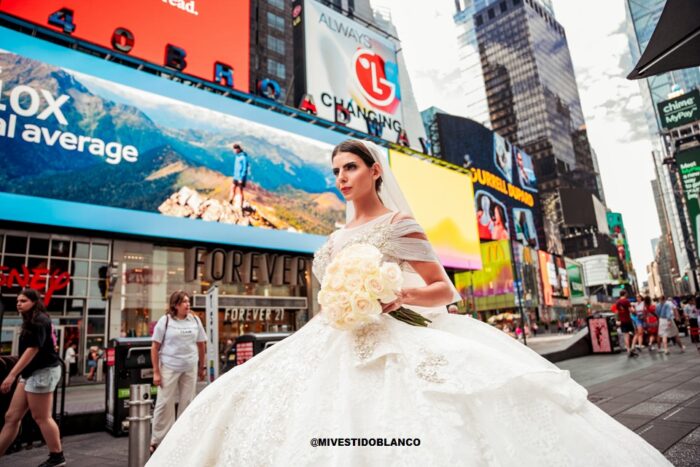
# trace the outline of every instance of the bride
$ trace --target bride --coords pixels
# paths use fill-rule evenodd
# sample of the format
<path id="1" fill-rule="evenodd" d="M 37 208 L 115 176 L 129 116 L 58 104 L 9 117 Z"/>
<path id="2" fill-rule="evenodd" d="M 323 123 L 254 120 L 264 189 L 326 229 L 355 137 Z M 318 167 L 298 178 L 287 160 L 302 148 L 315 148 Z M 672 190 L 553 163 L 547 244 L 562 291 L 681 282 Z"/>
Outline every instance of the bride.
<path id="1" fill-rule="evenodd" d="M 337 186 L 348 202 L 346 227 L 334 232 L 315 256 L 313 272 L 320 281 L 332 257 L 351 243 L 371 243 L 380 249 L 386 259 L 401 264 L 405 284 L 396 301 L 383 306 L 386 313 L 405 305 L 433 320 L 429 327 L 412 327 L 384 313 L 379 322 L 352 332 L 331 328 L 321 312 L 296 333 L 242 365 L 231 370 L 201 392 L 180 417 L 150 460 L 148 466 L 281 466 L 332 465 L 355 466 L 416 465 L 520 466 L 617 465 L 653 466 L 670 465 L 657 450 L 588 401 L 586 390 L 548 361 L 493 327 L 472 318 L 446 313 L 445 305 L 460 299 L 420 227 L 415 221 L 383 155 L 374 144 L 350 139 L 333 149 L 332 164 Z"/>

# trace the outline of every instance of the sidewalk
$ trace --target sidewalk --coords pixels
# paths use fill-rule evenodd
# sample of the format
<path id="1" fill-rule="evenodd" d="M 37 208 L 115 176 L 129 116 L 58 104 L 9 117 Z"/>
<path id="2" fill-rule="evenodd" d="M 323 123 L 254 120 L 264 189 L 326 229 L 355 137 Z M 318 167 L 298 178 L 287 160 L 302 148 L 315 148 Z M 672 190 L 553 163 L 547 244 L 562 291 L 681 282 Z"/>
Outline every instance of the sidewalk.
<path id="1" fill-rule="evenodd" d="M 658 449 L 677 467 L 700 467 L 700 354 L 685 337 L 686 353 L 681 355 L 675 347 L 671 347 L 671 355 L 665 356 L 644 350 L 638 358 L 628 358 L 625 354 L 609 355 L 595 355 L 559 362 L 559 367 L 570 371 L 573 378 L 588 389 L 590 400 L 623 424 L 636 432 Z M 126 466 L 128 458 L 128 437 L 116 438 L 105 432 L 64 437 L 64 449 L 70 467 L 107 467 Z M 30 450 L 14 453 L 0 460 L 0 466 L 34 467 L 47 458 L 47 450 L 44 446 Z"/>

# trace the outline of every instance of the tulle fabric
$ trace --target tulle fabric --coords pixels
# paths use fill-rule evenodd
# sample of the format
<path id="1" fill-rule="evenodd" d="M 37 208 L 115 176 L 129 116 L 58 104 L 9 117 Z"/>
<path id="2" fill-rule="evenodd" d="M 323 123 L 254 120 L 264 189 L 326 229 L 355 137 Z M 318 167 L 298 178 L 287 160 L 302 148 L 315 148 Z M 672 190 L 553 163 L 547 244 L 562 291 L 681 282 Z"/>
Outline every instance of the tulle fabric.
<path id="1" fill-rule="evenodd" d="M 586 390 L 551 363 L 493 327 L 468 317 L 447 314 L 443 308 L 425 309 L 433 321 L 429 328 L 412 327 L 383 314 L 379 323 L 354 332 L 336 330 L 327 324 L 321 313 L 290 337 L 230 371 L 206 388 L 185 410 L 147 465 L 151 466 L 392 466 L 429 466 L 456 465 L 483 466 L 651 466 L 670 465 L 657 450 L 588 401 Z M 389 216 L 359 228 L 337 232 L 330 241 L 334 252 L 361 236 L 380 247 L 387 258 L 427 258 L 428 252 L 396 245 Z M 311 447 L 313 439 L 340 438 L 420 439 L 420 446 L 388 447 Z M 314 264 L 315 271 L 322 274 L 323 264 Z M 412 272 L 406 267 L 404 274 L 410 278 Z M 324 262 L 321 251 L 316 263 Z"/>

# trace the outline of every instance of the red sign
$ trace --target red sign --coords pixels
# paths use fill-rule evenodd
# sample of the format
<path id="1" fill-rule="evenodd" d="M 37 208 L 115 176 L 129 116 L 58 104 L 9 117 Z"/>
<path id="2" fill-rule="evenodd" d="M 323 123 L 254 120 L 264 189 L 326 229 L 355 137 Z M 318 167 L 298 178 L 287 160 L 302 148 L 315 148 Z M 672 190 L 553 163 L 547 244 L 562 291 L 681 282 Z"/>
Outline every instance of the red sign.
<path id="1" fill-rule="evenodd" d="M 115 349 L 113 348 L 108 348 L 106 351 L 106 365 L 109 366 L 114 366 L 115 362 Z"/>
<path id="2" fill-rule="evenodd" d="M 385 64 L 384 59 L 379 55 L 370 50 L 363 49 L 359 49 L 353 58 L 353 64 L 358 82 L 363 95 L 378 109 L 388 113 L 393 113 L 400 103 L 396 96 L 396 88 L 395 84 L 386 79 Z"/>
<path id="3" fill-rule="evenodd" d="M 246 0 L 159 0 L 137 1 L 53 0 L 1 0 L 0 11 L 39 25 L 155 64 L 168 66 L 197 77 L 229 86 L 244 92 L 249 90 L 250 1 Z"/>
<path id="4" fill-rule="evenodd" d="M 244 342 L 236 344 L 236 355 L 237 365 L 240 365 L 253 357 L 253 342 Z"/>
<path id="5" fill-rule="evenodd" d="M 0 287 L 4 286 L 9 288 L 16 285 L 23 288 L 31 288 L 41 292 L 46 288 L 44 296 L 44 304 L 48 306 L 53 295 L 57 290 L 61 290 L 67 287 L 70 282 L 70 274 L 57 269 L 52 272 L 47 268 L 43 266 L 36 267 L 30 270 L 26 265 L 22 265 L 21 273 L 18 269 L 0 265 Z"/>

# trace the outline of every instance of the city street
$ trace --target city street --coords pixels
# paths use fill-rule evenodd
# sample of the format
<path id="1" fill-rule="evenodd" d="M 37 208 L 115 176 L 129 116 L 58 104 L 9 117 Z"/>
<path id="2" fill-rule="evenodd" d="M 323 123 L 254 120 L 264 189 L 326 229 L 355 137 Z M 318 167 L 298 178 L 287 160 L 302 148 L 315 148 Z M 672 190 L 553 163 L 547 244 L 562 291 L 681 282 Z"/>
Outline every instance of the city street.
<path id="1" fill-rule="evenodd" d="M 588 389 L 590 400 L 623 424 L 633 430 L 658 449 L 677 467 L 691 467 L 699 465 L 700 453 L 700 354 L 686 337 L 684 341 L 687 350 L 683 355 L 673 346 L 669 357 L 644 350 L 638 358 L 630 359 L 623 353 L 615 355 L 595 355 L 559 362 L 558 367 L 570 371 L 574 379 Z M 70 467 L 90 467 L 98 465 L 104 467 L 126 466 L 128 458 L 128 437 L 116 438 L 105 432 L 64 437 L 64 450 Z M 14 453 L 0 460 L 0 466 L 33 467 L 46 458 L 46 449 L 42 446 L 31 450 Z M 73 394 L 80 394 L 86 405 L 92 407 L 97 403 L 103 385 L 71 387 Z M 81 406 L 77 401 L 72 403 L 74 410 Z"/>

